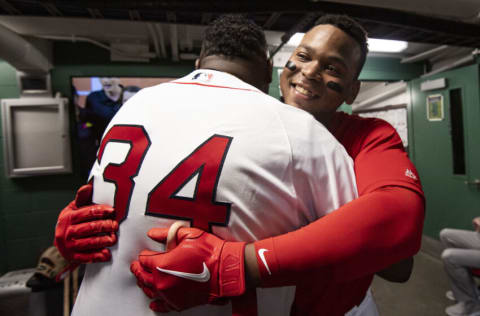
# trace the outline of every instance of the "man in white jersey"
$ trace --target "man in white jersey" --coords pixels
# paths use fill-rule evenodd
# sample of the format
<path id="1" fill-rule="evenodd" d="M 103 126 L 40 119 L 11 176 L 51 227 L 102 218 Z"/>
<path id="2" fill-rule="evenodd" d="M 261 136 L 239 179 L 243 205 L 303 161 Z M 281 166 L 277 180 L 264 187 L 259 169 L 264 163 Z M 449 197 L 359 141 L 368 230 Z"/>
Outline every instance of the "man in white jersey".
<path id="1" fill-rule="evenodd" d="M 305 112 L 283 104 L 263 93 L 268 87 L 271 71 L 266 54 L 266 44 L 262 30 L 252 23 L 237 16 L 226 16 L 212 24 L 207 30 L 197 70 L 181 79 L 143 90 L 129 100 L 111 121 L 105 132 L 91 176 L 93 183 L 93 202 L 114 205 L 116 213 L 115 218 L 120 224 L 117 243 L 111 249 L 112 261 L 104 263 L 95 263 L 88 266 L 72 315 L 154 315 L 148 307 L 150 301 L 138 287 L 134 275 L 128 270 L 142 248 L 160 251 L 159 244 L 145 236 L 152 227 L 167 227 L 176 219 L 188 220 L 191 226 L 207 230 L 226 240 L 248 242 L 294 230 L 315 220 L 356 197 L 355 183 L 351 160 L 342 147 L 314 118 Z M 260 315 L 288 315 L 294 288 L 266 289 L 259 292 L 258 302 Z M 184 311 L 181 315 L 231 315 L 231 305 L 205 305 Z M 57 229 L 70 225 L 69 218 L 60 214 Z M 57 243 L 61 251 L 66 249 Z"/>

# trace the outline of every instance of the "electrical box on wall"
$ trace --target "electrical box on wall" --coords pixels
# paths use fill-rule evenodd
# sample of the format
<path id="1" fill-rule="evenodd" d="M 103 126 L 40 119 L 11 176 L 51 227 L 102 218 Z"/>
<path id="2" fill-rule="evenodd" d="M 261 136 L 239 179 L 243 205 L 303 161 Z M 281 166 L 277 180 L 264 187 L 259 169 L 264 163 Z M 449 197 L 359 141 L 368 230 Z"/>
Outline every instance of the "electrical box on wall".
<path id="1" fill-rule="evenodd" d="M 7 177 L 19 177 L 65 173 L 71 173 L 71 159 L 68 112 L 68 99 L 57 97 L 31 97 L 16 99 L 3 99 L 1 103 L 5 170 Z"/>
<path id="2" fill-rule="evenodd" d="M 21 97 L 51 97 L 52 94 L 51 89 L 50 75 L 45 73 L 28 73 L 17 71 L 17 81 L 20 91 Z"/>
<path id="3" fill-rule="evenodd" d="M 447 87 L 447 79 L 445 78 L 437 78 L 439 79 L 431 80 L 427 80 L 421 83 L 420 86 L 420 90 L 423 91 L 428 91 L 433 90 L 442 89 Z"/>

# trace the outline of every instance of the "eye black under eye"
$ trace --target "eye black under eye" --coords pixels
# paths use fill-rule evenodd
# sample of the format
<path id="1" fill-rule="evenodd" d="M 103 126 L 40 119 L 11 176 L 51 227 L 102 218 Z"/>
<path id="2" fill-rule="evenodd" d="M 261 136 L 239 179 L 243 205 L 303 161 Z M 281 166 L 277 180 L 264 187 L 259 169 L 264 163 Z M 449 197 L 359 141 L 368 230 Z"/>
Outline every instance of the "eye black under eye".
<path id="1" fill-rule="evenodd" d="M 339 72 L 337 68 L 338 67 L 336 67 L 332 65 L 327 65 L 325 68 L 330 71 L 332 71 L 336 73 L 337 73 Z"/>

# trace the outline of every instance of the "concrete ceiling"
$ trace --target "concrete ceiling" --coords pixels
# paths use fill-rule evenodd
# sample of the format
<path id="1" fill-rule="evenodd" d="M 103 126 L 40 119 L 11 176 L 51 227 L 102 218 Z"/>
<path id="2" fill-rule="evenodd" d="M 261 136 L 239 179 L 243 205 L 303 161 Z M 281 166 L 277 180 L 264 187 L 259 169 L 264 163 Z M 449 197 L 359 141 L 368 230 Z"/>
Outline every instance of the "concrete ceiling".
<path id="1" fill-rule="evenodd" d="M 257 1 L 249 0 L 228 1 L 220 0 L 188 0 L 178 1 L 168 0 L 146 1 L 135 0 L 127 1 L 95 1 L 91 0 L 79 1 L 29 0 L 0 0 L 0 15 L 33 17 L 82 18 L 93 20 L 138 21 L 161 23 L 171 23 L 195 25 L 205 25 L 220 14 L 228 12 L 245 13 L 266 30 L 291 33 L 308 29 L 315 18 L 326 13 L 346 13 L 362 22 L 372 37 L 405 40 L 411 42 L 417 42 L 476 47 L 480 47 L 480 26 L 478 16 L 480 9 L 480 0 L 361 0 L 332 0 L 328 1 L 312 0 L 297 0 L 293 3 L 270 0 Z M 124 28 L 118 29 L 129 33 L 128 27 Z M 99 33 L 104 33 L 101 28 Z"/>
<path id="2" fill-rule="evenodd" d="M 443 49 L 437 54 L 428 57 L 434 60 L 455 54 L 468 54 L 474 48 L 480 47 L 480 0 L 328 0 L 296 0 L 294 4 L 274 0 L 254 1 L 187 0 L 183 1 L 164 0 L 154 1 L 108 1 L 0 0 L 0 25 L 26 38 L 37 37 L 49 40 L 87 41 L 111 50 L 118 49 L 140 48 L 145 55 L 139 59 L 147 61 L 152 57 L 179 59 L 194 58 L 199 49 L 204 27 L 218 15 L 229 12 L 246 14 L 265 29 L 270 48 L 274 48 L 294 33 L 307 30 L 316 18 L 326 13 L 347 14 L 359 20 L 373 38 L 405 40 L 409 42 L 409 49 L 396 57 L 405 58 L 438 48 Z M 379 91 L 396 90 L 396 86 L 381 82 L 362 83 L 362 88 L 354 107 L 367 101 Z M 282 66 L 293 48 L 287 44 L 275 60 Z"/>
<path id="3" fill-rule="evenodd" d="M 397 10 L 445 19 L 455 20 L 470 23 L 480 23 L 480 1 L 476 0 L 438 0 L 434 1 L 418 0 L 401 0 L 403 1 L 393 0 L 335 0 L 334 2 L 340 3 L 360 5 Z"/>
<path id="4" fill-rule="evenodd" d="M 268 41 L 272 49 L 279 45 L 286 36 L 309 28 L 315 18 L 327 12 L 338 13 L 346 13 L 358 19 L 365 27 L 371 37 L 377 38 L 396 39 L 409 41 L 409 48 L 397 57 L 406 57 L 418 54 L 442 45 L 455 46 L 480 47 L 480 26 L 478 15 L 480 8 L 480 0 L 404 0 L 400 2 L 396 0 L 339 0 L 329 1 L 307 0 L 297 0 L 294 6 L 271 0 L 259 1 L 169 1 L 78 1 L 0 0 L 0 24 L 23 37 L 42 37 L 50 40 L 89 41 L 106 47 L 114 45 L 141 45 L 156 51 L 157 57 L 163 58 L 170 57 L 177 61 L 183 53 L 183 58 L 194 58 L 199 49 L 204 28 L 213 19 L 221 13 L 230 12 L 238 12 L 245 13 L 265 29 Z M 284 51 L 292 50 L 286 45 Z"/>

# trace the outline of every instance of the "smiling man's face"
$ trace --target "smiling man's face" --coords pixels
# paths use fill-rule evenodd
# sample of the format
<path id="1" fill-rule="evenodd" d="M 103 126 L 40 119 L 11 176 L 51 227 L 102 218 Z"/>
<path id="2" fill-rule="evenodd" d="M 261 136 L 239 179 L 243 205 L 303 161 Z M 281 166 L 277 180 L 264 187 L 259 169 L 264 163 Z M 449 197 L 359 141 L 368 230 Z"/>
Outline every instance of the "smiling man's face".
<path id="1" fill-rule="evenodd" d="M 356 77 L 360 61 L 361 49 L 357 42 L 347 34 L 335 26 L 326 24 L 316 26 L 306 33 L 302 41 L 289 59 L 296 65 L 295 70 L 285 68 L 280 79 L 280 86 L 286 103 L 302 109 L 312 114 L 325 125 L 340 105 L 344 102 L 352 104 L 357 94 L 360 84 Z"/>

